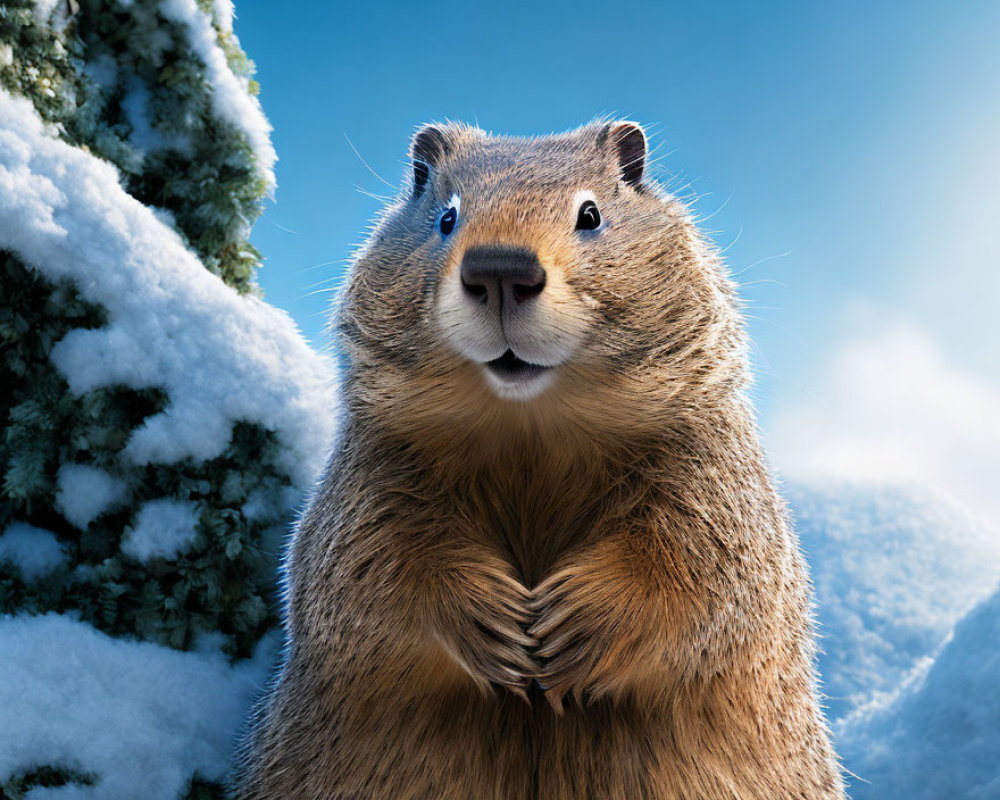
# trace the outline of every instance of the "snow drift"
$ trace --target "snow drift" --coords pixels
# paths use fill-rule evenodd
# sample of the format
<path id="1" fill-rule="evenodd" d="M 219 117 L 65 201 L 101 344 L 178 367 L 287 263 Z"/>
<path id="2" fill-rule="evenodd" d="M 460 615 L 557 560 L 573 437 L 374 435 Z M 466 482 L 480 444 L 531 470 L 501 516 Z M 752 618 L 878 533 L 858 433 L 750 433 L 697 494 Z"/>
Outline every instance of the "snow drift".
<path id="1" fill-rule="evenodd" d="M 183 794 L 193 772 L 210 781 L 224 779 L 235 738 L 249 705 L 265 683 L 276 652 L 275 636 L 263 639 L 254 658 L 234 666 L 208 642 L 204 652 L 180 652 L 154 644 L 115 639 L 66 616 L 54 615 L 0 618 L 0 650 L 3 660 L 0 689 L 0 775 L 13 774 L 37 764 L 52 764 L 94 777 L 94 786 L 76 785 L 54 788 L 35 788 L 29 794 L 30 800 L 84 798 L 107 800 L 141 797 L 150 800 L 173 800 Z"/>
<path id="2" fill-rule="evenodd" d="M 847 770 L 853 800 L 986 800 L 1000 797 L 1000 590 L 1000 536 L 940 493 L 918 485 L 829 481 L 788 486 L 786 492 L 813 577 L 821 639 L 820 671 L 838 751 Z"/>
<path id="3" fill-rule="evenodd" d="M 1000 538 L 948 497 L 922 485 L 828 480 L 824 483 L 792 483 L 785 491 L 813 579 L 820 638 L 820 669 L 830 719 L 839 719 L 880 692 L 893 691 L 921 659 L 934 654 L 957 620 L 1000 581 Z"/>
<path id="4" fill-rule="evenodd" d="M 919 665 L 899 690 L 855 711 L 837 727 L 840 749 L 846 765 L 858 776 L 851 788 L 853 800 L 991 800 L 1000 799 L 1000 589 L 960 621 L 938 654 Z"/>

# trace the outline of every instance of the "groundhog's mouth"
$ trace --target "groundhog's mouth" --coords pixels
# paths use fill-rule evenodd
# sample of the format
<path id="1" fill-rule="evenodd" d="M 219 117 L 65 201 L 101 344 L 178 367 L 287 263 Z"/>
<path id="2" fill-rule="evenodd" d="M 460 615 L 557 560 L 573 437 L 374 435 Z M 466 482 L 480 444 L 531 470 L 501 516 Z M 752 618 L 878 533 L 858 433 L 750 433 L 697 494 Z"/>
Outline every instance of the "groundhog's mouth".
<path id="1" fill-rule="evenodd" d="M 487 362 L 485 365 L 493 375 L 506 382 L 516 382 L 528 380 L 548 371 L 550 367 L 529 363 L 516 356 L 512 350 L 508 349 L 502 356 Z"/>

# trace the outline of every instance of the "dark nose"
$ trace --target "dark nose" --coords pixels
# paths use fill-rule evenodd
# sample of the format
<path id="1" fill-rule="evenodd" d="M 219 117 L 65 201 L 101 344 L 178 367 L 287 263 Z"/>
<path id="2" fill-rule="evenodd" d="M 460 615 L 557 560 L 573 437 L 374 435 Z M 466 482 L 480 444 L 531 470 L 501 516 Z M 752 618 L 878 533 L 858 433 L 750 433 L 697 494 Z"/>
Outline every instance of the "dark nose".
<path id="1" fill-rule="evenodd" d="M 545 287 L 546 274 L 534 252 L 528 248 L 491 245 L 473 247 L 466 251 L 463 257 L 460 270 L 461 279 L 466 294 L 470 299 L 485 304 L 501 304 L 506 300 L 521 304 L 539 295 Z"/>

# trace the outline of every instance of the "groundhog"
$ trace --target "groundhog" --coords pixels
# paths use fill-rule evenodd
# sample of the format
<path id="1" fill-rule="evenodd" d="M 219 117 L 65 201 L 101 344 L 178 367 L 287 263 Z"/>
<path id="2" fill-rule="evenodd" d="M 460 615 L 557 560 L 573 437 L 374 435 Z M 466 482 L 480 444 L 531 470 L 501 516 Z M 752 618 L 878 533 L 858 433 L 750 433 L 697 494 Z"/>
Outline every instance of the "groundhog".
<path id="1" fill-rule="evenodd" d="M 688 208 L 646 178 L 647 138 L 637 123 L 604 120 L 565 134 L 533 138 L 497 136 L 459 124 L 425 126 L 411 141 L 412 170 L 403 194 L 386 209 L 353 264 L 336 317 L 345 366 L 339 440 L 320 487 L 294 533 L 287 564 L 287 649 L 278 679 L 253 716 L 233 786 L 243 800 L 574 800 L 843 798 L 842 778 L 818 702 L 807 574 L 783 505 L 768 475 L 748 399 L 747 348 L 734 287 L 714 247 L 697 231 Z"/>

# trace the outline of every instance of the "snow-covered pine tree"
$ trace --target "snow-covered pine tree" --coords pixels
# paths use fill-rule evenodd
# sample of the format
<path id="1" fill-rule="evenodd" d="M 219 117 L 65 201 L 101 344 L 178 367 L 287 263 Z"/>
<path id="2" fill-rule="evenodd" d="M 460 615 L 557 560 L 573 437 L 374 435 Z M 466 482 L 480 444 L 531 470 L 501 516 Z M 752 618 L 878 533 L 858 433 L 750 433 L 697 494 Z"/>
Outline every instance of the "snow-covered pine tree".
<path id="1" fill-rule="evenodd" d="M 0 796 L 42 796 L 68 781 L 87 797 L 214 797 L 226 767 L 232 734 L 273 656 L 277 551 L 290 515 L 320 467 L 332 426 L 329 365 L 309 349 L 286 316 L 258 300 L 252 279 L 260 257 L 247 240 L 261 201 L 273 184 L 274 154 L 248 62 L 232 32 L 232 5 L 226 0 L 5 0 L 0 11 L 0 529 L 0 708 Z"/>

